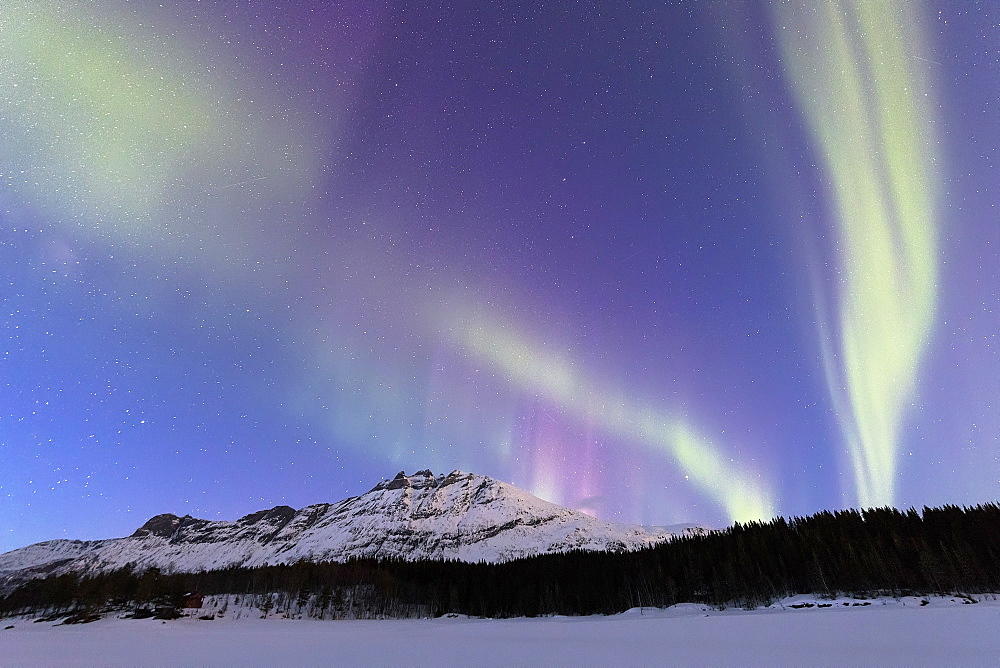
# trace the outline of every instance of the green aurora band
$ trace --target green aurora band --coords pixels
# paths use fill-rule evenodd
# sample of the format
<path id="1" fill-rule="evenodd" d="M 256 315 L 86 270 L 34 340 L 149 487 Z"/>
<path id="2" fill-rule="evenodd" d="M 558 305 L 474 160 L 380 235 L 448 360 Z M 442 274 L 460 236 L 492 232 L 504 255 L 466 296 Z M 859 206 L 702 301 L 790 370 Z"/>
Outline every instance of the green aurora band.
<path id="1" fill-rule="evenodd" d="M 566 415 L 581 421 L 593 421 L 607 433 L 626 438 L 659 455 L 669 457 L 690 482 L 703 494 L 721 507 L 734 522 L 769 519 L 776 515 L 774 497 L 760 473 L 729 456 L 701 429 L 680 411 L 671 412 L 641 405 L 613 388 L 605 387 L 579 369 L 570 357 L 546 349 L 507 323 L 468 308 L 461 318 L 455 317 L 450 321 L 464 323 L 451 329 L 454 342 L 465 352 L 499 370 L 512 385 L 542 397 L 558 406 Z"/>
<path id="2" fill-rule="evenodd" d="M 44 0 L 11 0 L 0 3 L 0 119 L 16 131 L 0 139 L 0 174 L 5 184 L 70 233 L 141 249 L 170 247 L 172 256 L 200 254 L 210 266 L 231 261 L 253 242 L 252 233 L 232 234 L 250 214 L 264 220 L 274 212 L 247 214 L 267 209 L 281 210 L 306 197 L 318 171 L 314 145 L 319 142 L 286 116 L 277 93 L 252 94 L 242 70 L 217 54 L 201 53 L 194 35 L 190 44 L 175 36 L 166 38 L 109 2 L 62 5 Z M 244 189 L 268 193 L 263 204 L 245 193 Z"/>
<path id="3" fill-rule="evenodd" d="M 774 4 L 783 63 L 828 178 L 835 220 L 838 260 L 834 301 L 836 317 L 827 317 L 826 300 L 817 292 L 817 311 L 828 386 L 836 407 L 852 463 L 858 503 L 865 507 L 894 503 L 898 453 L 906 411 L 915 400 L 920 364 L 928 348 L 934 324 L 937 299 L 936 157 L 929 86 L 922 68 L 927 61 L 917 2 L 815 1 Z"/>

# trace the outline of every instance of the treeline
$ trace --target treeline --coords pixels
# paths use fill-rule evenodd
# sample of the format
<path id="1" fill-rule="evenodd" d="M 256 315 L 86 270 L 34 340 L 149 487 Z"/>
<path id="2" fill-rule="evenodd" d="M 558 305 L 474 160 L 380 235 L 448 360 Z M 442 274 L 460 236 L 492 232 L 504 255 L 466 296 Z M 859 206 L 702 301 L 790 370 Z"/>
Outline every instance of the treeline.
<path id="1" fill-rule="evenodd" d="M 140 572 L 130 567 L 94 576 L 63 575 L 28 581 L 0 599 L 0 614 L 113 607 L 167 605 L 180 607 L 191 592 L 249 597 L 259 607 L 281 607 L 314 617 L 430 616 L 451 613 L 490 617 L 613 613 L 640 606 L 663 607 L 684 601 L 720 606 L 756 607 L 793 594 L 871 596 L 1000 592 L 1000 506 L 991 503 L 968 508 L 956 507 L 901 511 L 889 508 L 824 512 L 808 517 L 741 524 L 702 536 L 684 537 L 656 547 L 628 553 L 582 552 L 541 556 L 497 564 L 472 564 L 450 561 L 415 562 L 363 560 L 227 569 L 208 572 L 165 574 L 154 568 Z"/>

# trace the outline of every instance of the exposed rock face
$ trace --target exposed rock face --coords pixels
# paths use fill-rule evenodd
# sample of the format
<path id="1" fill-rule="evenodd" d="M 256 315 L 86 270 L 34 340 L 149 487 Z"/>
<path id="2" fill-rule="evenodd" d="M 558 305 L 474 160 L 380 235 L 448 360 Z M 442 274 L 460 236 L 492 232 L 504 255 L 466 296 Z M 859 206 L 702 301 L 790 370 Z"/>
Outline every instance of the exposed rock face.
<path id="1" fill-rule="evenodd" d="M 181 522 L 181 518 L 171 514 L 161 514 L 153 517 L 140 527 L 132 536 L 137 538 L 152 535 L 168 538 L 174 533 Z"/>
<path id="2" fill-rule="evenodd" d="M 301 559 L 342 561 L 354 557 L 418 559 L 450 559 L 497 562 L 530 555 L 571 550 L 632 550 L 671 539 L 671 532 L 612 524 L 542 500 L 508 484 L 487 477 L 457 471 L 437 476 L 426 470 L 408 476 L 402 472 L 393 479 L 379 483 L 367 493 L 332 504 L 315 504 L 298 510 L 285 506 L 255 512 L 234 522 L 214 521 L 164 514 L 153 517 L 129 537 L 95 541 L 48 541 L 0 555 L 0 583 L 52 573 L 102 571 L 133 563 L 137 568 L 158 567 L 167 572 L 192 572 L 240 565 L 253 566 L 296 562 Z"/>

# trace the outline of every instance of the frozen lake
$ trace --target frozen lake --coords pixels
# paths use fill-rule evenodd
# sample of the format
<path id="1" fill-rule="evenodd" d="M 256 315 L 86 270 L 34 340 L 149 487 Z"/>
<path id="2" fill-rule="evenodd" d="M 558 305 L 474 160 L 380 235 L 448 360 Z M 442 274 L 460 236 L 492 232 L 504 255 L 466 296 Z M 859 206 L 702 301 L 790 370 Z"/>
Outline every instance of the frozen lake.
<path id="1" fill-rule="evenodd" d="M 597 665 L 996 665 L 1000 656 L 1000 602 L 993 600 L 963 605 L 958 599 L 940 598 L 922 606 L 919 599 L 876 601 L 864 608 L 836 602 L 831 607 L 787 608 L 791 604 L 815 600 L 785 600 L 783 609 L 713 611 L 691 604 L 664 610 L 635 610 L 609 617 L 551 618 L 499 620 L 448 618 L 429 620 L 336 621 L 269 619 L 183 619 L 170 622 L 107 619 L 86 625 L 60 626 L 23 620 L 2 620 L 15 628 L 0 631 L 0 664 L 33 666 L 148 665 L 413 665 L 422 666 Z"/>

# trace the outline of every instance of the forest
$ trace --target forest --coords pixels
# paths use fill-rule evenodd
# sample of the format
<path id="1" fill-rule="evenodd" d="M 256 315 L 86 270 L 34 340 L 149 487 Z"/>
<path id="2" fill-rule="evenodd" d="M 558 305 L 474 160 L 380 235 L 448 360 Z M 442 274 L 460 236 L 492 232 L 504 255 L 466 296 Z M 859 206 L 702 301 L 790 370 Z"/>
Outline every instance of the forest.
<path id="1" fill-rule="evenodd" d="M 178 610 L 192 596 L 227 595 L 262 610 L 319 618 L 429 617 L 452 613 L 495 618 L 522 616 L 612 614 L 636 607 L 664 607 L 686 601 L 720 607 L 754 608 L 794 594 L 859 597 L 1000 592 L 1000 505 L 989 503 L 971 507 L 950 506 L 902 511 L 890 508 L 822 512 L 808 517 L 746 523 L 698 536 L 685 536 L 655 547 L 632 552 L 576 552 L 538 556 L 496 564 L 443 561 L 360 560 L 228 569 L 195 573 L 165 573 L 155 568 L 141 570 L 132 566 L 96 575 L 66 574 L 23 581 L 0 596 L 0 615 L 71 613 L 103 614 L 114 611 Z"/>

